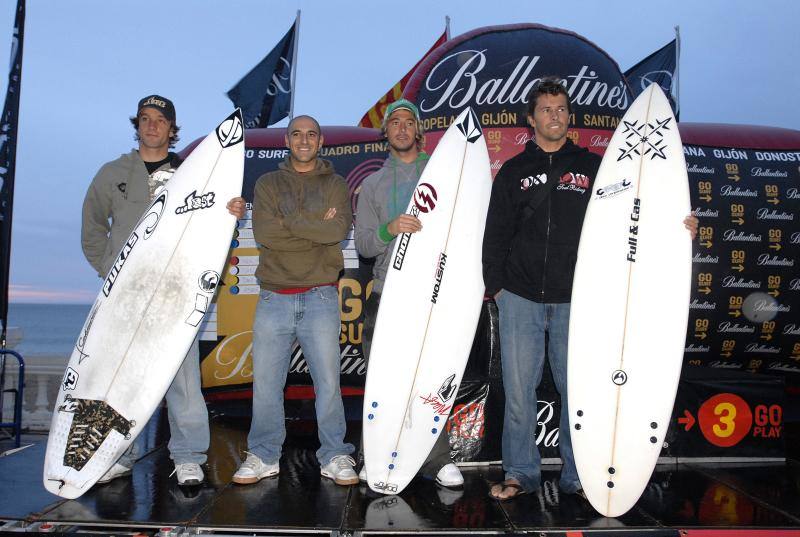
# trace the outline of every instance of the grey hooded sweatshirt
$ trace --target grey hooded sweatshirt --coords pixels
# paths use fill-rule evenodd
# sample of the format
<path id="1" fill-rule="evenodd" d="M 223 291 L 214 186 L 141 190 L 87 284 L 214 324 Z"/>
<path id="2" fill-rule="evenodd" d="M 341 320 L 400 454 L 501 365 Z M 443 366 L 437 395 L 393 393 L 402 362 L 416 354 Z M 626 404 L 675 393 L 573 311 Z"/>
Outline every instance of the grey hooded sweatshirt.
<path id="1" fill-rule="evenodd" d="M 391 155 L 385 160 L 381 169 L 367 177 L 361 185 L 358 199 L 355 229 L 355 243 L 360 256 L 367 258 L 376 257 L 373 273 L 373 291 L 380 293 L 384 283 L 391 253 L 394 246 L 394 237 L 387 231 L 387 225 L 399 215 L 405 212 L 412 197 L 414 189 L 428 161 L 428 155 L 422 152 L 414 162 L 404 163 Z"/>

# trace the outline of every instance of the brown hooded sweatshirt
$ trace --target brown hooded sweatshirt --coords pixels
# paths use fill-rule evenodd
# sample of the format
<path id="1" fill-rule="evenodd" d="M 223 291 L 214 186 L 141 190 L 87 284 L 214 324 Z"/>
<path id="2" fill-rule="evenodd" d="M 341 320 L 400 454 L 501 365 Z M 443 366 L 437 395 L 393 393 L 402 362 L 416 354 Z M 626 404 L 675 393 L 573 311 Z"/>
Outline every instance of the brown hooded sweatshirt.
<path id="1" fill-rule="evenodd" d="M 303 174 L 295 171 L 288 156 L 277 170 L 261 176 L 256 183 L 252 216 L 254 237 L 259 246 L 260 258 L 256 275 L 262 289 L 274 291 L 290 288 L 309 287 L 336 282 L 343 268 L 342 241 L 346 236 L 352 222 L 352 211 L 346 181 L 336 173 L 328 160 L 318 159 L 314 170 Z M 325 213 L 332 207 L 336 209 L 336 215 L 331 220 L 323 220 Z"/>

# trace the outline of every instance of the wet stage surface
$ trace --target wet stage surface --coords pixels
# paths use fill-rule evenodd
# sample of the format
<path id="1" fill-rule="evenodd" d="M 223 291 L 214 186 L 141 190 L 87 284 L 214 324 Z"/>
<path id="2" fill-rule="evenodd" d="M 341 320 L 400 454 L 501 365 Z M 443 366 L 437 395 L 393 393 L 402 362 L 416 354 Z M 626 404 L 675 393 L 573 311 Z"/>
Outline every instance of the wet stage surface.
<path id="1" fill-rule="evenodd" d="M 34 529 L 41 522 L 53 523 L 63 531 L 76 528 L 105 527 L 152 529 L 171 525 L 195 531 L 279 533 L 290 532 L 357 534 L 401 532 L 434 533 L 494 532 L 498 533 L 537 532 L 554 535 L 573 530 L 641 531 L 650 535 L 679 535 L 679 530 L 705 528 L 787 530 L 774 535 L 800 535 L 800 465 L 793 461 L 766 465 L 686 464 L 658 466 L 644 495 L 630 512 L 616 519 L 602 518 L 583 497 L 561 494 L 556 485 L 559 467 L 543 469 L 543 485 L 538 491 L 501 504 L 488 496 L 489 484 L 503 479 L 500 465 L 461 468 L 466 482 L 462 490 L 450 490 L 418 477 L 397 497 L 373 494 L 364 484 L 344 488 L 321 476 L 314 452 L 318 446 L 313 422 L 291 422 L 278 476 L 244 487 L 230 482 L 243 454 L 249 420 L 212 412 L 212 443 L 203 486 L 178 488 L 166 445 L 168 434 L 163 415 L 152 420 L 140 440 L 140 457 L 131 477 L 96 486 L 78 500 L 64 500 L 46 492 L 41 483 L 46 436 L 33 437 L 34 446 L 0 458 L 0 526 Z M 360 436 L 359 422 L 348 422 L 348 440 L 353 443 Z M 0 453 L 13 446 L 0 443 Z"/>

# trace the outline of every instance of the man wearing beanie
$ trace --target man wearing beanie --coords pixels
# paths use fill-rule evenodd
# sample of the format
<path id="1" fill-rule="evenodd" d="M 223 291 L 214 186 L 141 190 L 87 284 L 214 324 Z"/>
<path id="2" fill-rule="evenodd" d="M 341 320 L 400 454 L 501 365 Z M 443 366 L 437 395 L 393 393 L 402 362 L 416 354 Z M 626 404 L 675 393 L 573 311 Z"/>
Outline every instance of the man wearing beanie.
<path id="1" fill-rule="evenodd" d="M 139 147 L 102 166 L 92 181 L 86 194 L 83 206 L 81 239 L 84 255 L 101 278 L 107 274 L 124 242 L 154 197 L 154 193 L 169 180 L 181 162 L 177 154 L 168 150 L 179 140 L 174 104 L 168 99 L 158 95 L 151 95 L 139 100 L 136 116 L 130 118 Z M 198 339 L 194 340 L 166 395 L 171 436 L 168 446 L 179 485 L 198 485 L 205 479 L 201 465 L 205 463 L 209 440 L 208 414 L 201 390 Z M 130 475 L 135 459 L 136 451 L 133 444 L 97 483 L 106 483 L 116 478 Z M 228 201 L 227 208 L 236 218 L 243 218 L 245 211 L 244 198 L 238 197 Z"/>
<path id="2" fill-rule="evenodd" d="M 378 308 L 395 237 L 403 233 L 413 233 L 421 230 L 421 223 L 419 219 L 405 212 L 415 188 L 429 158 L 421 149 L 424 141 L 424 133 L 417 107 L 408 100 L 400 99 L 387 106 L 381 131 L 389 143 L 389 154 L 380 170 L 367 177 L 361 185 L 358 199 L 355 232 L 356 249 L 363 258 L 376 258 L 373 270 L 373 290 L 366 302 L 362 348 L 368 361 Z M 450 458 L 449 440 L 447 434 L 440 434 L 428 458 L 420 471 L 424 477 L 435 478 L 438 484 L 447 487 L 458 487 L 463 485 L 463 478 L 459 470 Z M 365 481 L 368 477 L 363 467 L 358 477 Z"/>
<path id="3" fill-rule="evenodd" d="M 261 288 L 253 324 L 253 412 L 246 459 L 233 476 L 233 483 L 250 484 L 278 474 L 282 446 L 286 436 L 283 394 L 295 339 L 299 343 L 313 379 L 316 413 L 320 446 L 316 453 L 322 475 L 340 485 L 355 485 L 359 480 L 353 469 L 353 445 L 344 443 L 346 424 L 339 380 L 341 363 L 339 341 L 341 329 L 338 282 L 344 267 L 341 245 L 352 223 L 352 213 L 347 186 L 343 178 L 336 174 L 331 163 L 318 157 L 323 138 L 318 122 L 310 116 L 297 116 L 288 124 L 285 142 L 291 153 L 278 169 L 259 177 L 254 190 L 253 217 L 253 235 L 259 247 L 259 265 L 255 273 Z"/>

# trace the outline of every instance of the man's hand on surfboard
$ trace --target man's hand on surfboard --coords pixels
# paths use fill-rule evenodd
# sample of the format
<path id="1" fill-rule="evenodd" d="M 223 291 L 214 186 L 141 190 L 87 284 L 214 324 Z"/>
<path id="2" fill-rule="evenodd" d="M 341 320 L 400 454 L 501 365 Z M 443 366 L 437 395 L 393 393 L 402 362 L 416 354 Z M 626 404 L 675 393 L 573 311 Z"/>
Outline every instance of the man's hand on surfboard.
<path id="1" fill-rule="evenodd" d="M 686 228 L 690 231 L 692 241 L 696 238 L 698 231 L 699 223 L 699 219 L 695 215 L 693 210 L 685 219 L 683 222 Z"/>
<path id="2" fill-rule="evenodd" d="M 387 225 L 387 229 L 392 235 L 397 236 L 403 233 L 414 233 L 420 231 L 422 228 L 422 223 L 418 218 L 408 214 L 401 214 Z"/>
<path id="3" fill-rule="evenodd" d="M 243 197 L 234 197 L 227 203 L 226 207 L 230 214 L 234 215 L 238 219 L 244 218 L 246 209 L 246 203 Z"/>

